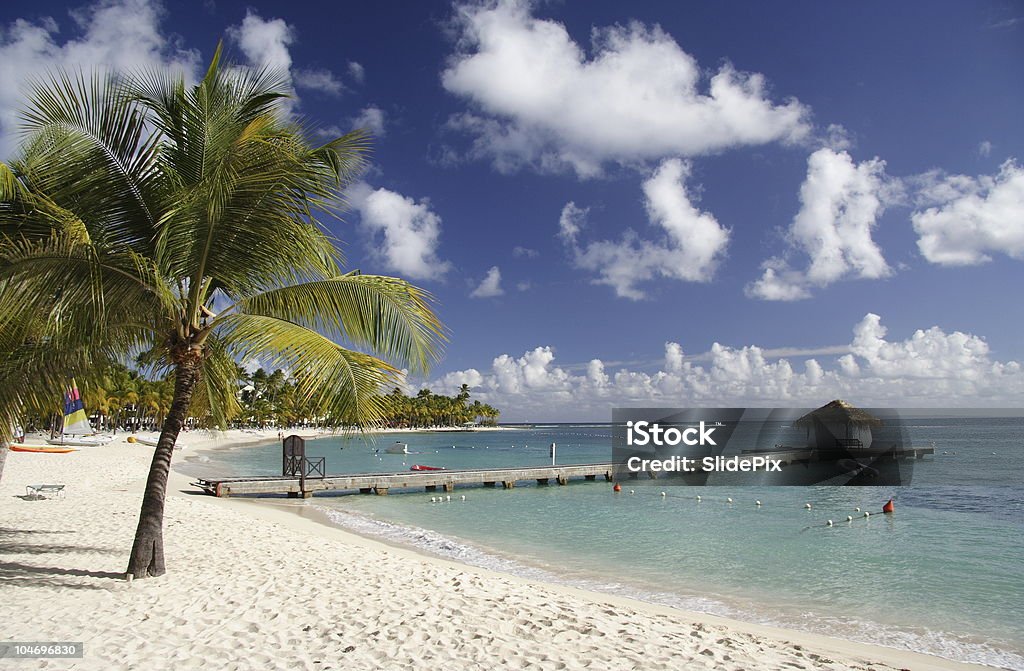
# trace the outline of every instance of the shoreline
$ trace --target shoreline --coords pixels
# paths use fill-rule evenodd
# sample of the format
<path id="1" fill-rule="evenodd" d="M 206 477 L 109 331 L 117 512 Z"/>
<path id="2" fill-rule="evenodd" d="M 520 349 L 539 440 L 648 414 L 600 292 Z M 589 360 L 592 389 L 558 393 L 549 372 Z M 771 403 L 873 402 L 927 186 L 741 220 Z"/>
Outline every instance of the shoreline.
<path id="1" fill-rule="evenodd" d="M 997 667 L 956 661 L 925 653 L 861 642 L 776 626 L 745 621 L 703 612 L 692 611 L 630 597 L 592 590 L 561 583 L 534 579 L 461 562 L 431 553 L 411 545 L 380 538 L 342 527 L 331 519 L 326 510 L 312 503 L 314 499 L 288 502 L 283 499 L 208 498 L 216 504 L 267 520 L 281 523 L 295 530 L 302 530 L 316 537 L 325 536 L 335 537 L 342 542 L 381 553 L 391 553 L 492 579 L 499 579 L 528 588 L 549 590 L 557 594 L 582 599 L 596 606 L 611 604 L 651 615 L 681 618 L 692 622 L 694 626 L 718 626 L 753 636 L 762 636 L 785 642 L 796 649 L 820 647 L 841 656 L 850 656 L 849 662 L 865 664 L 872 668 L 875 662 L 903 668 L 912 663 L 914 670 L 943 669 L 992 669 Z M 186 495 L 181 491 L 174 491 L 175 496 Z"/>
<path id="2" fill-rule="evenodd" d="M 494 663 L 497 654 L 525 668 L 581 668 L 584 662 L 676 669 L 679 664 L 718 668 L 992 669 L 908 651 L 739 621 L 492 571 L 390 544 L 342 529 L 305 502 L 286 504 L 215 498 L 194 492 L 186 475 L 171 469 L 165 524 L 168 576 L 130 583 L 118 579 L 127 559 L 152 449 L 119 443 L 66 455 L 10 454 L 0 491 L 8 503 L 0 513 L 0 536 L 7 557 L 0 567 L 5 596 L 0 605 L 10 640 L 80 640 L 86 642 L 86 657 L 73 668 L 88 669 L 142 663 L 151 658 L 184 668 L 201 668 L 211 656 L 227 668 L 373 668 L 381 664 L 473 668 Z M 12 500 L 29 484 L 51 481 L 68 484 L 67 498 L 42 501 Z M 241 446 L 220 436 L 190 443 L 189 450 Z M 44 660 L 20 660 L 11 668 L 67 668 Z M 275 435 L 254 435 L 242 445 L 277 439 Z"/>
<path id="3" fill-rule="evenodd" d="M 755 609 L 751 610 L 751 605 L 695 593 L 687 597 L 654 591 L 649 586 L 635 585 L 624 594 L 608 590 L 603 576 L 575 579 L 562 576 L 548 568 L 532 564 L 518 556 L 485 547 L 476 546 L 471 542 L 426 528 L 408 527 L 415 530 L 435 534 L 445 542 L 468 543 L 470 549 L 506 565 L 490 566 L 490 562 L 472 563 L 471 559 L 463 559 L 428 546 L 422 547 L 411 539 L 397 539 L 333 519 L 329 512 L 337 512 L 344 516 L 353 515 L 362 520 L 363 514 L 318 505 L 315 496 L 307 502 L 268 497 L 264 498 L 237 498 L 231 500 L 255 507 L 271 507 L 313 520 L 319 524 L 384 548 L 401 549 L 429 561 L 437 560 L 457 566 L 470 567 L 493 575 L 511 577 L 530 583 L 585 592 L 596 598 L 610 597 L 661 609 L 666 609 L 698 618 L 709 617 L 721 622 L 749 625 L 782 634 L 804 635 L 897 652 L 905 652 L 972 668 L 1018 668 L 1013 664 L 1002 666 L 984 661 L 965 661 L 943 656 L 933 651 L 918 651 L 909 646 L 866 638 L 848 637 L 820 628 L 816 631 L 778 620 Z M 276 436 L 266 435 L 263 440 L 239 444 L 228 443 L 201 447 L 212 450 L 242 448 L 276 441 Z M 390 429 L 380 433 L 460 432 L 460 429 L 441 427 L 436 429 Z M 711 600 L 721 607 L 706 610 L 701 606 L 689 606 L 686 599 Z M 371 515 L 363 520 L 388 525 L 395 523 L 378 520 Z M 523 427 L 498 427 L 498 430 L 516 431 Z M 308 438 L 314 439 L 333 434 L 325 432 Z"/>

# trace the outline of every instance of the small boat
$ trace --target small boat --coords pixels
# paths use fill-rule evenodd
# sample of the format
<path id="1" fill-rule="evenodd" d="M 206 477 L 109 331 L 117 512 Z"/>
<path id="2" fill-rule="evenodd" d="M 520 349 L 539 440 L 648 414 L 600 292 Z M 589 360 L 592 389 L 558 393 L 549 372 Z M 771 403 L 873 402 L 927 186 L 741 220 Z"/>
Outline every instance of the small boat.
<path id="1" fill-rule="evenodd" d="M 113 436 L 105 436 L 96 433 L 89 422 L 80 393 L 74 378 L 65 392 L 64 405 L 64 419 L 60 437 L 56 439 L 47 439 L 47 443 L 54 446 L 99 447 L 107 444 L 113 440 Z"/>
<path id="2" fill-rule="evenodd" d="M 126 441 L 130 443 L 135 443 L 152 447 L 156 447 L 158 443 L 156 440 L 147 439 L 136 436 L 130 436 Z M 187 445 L 180 443 L 176 441 L 174 447 L 175 450 L 183 450 L 187 448 Z"/>
<path id="3" fill-rule="evenodd" d="M 392 446 L 386 448 L 385 452 L 389 454 L 408 454 L 408 444 L 398 441 L 396 441 Z"/>
<path id="4" fill-rule="evenodd" d="M 75 447 L 66 447 L 35 445 L 16 445 L 10 445 L 9 449 L 15 452 L 38 453 L 50 453 L 54 454 L 69 453 L 79 450 Z"/>
<path id="5" fill-rule="evenodd" d="M 63 446 L 86 447 L 100 447 L 108 444 L 112 441 L 112 437 L 102 436 L 76 436 L 78 437 L 66 438 L 47 439 L 48 444 L 59 447 Z"/>
<path id="6" fill-rule="evenodd" d="M 440 471 L 447 470 L 443 467 L 438 467 L 423 465 L 415 464 L 410 467 L 410 471 Z"/>

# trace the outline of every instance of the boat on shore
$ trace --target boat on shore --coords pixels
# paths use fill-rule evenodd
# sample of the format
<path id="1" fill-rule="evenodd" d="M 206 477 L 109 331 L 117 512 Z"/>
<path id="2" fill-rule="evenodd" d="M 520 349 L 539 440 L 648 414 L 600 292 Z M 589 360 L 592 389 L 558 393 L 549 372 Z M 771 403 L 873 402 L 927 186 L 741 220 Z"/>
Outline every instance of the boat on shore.
<path id="1" fill-rule="evenodd" d="M 85 411 L 83 402 L 75 381 L 72 377 L 70 385 L 65 391 L 64 406 L 64 419 L 60 437 L 45 440 L 49 445 L 63 447 L 69 446 L 76 447 L 98 447 L 108 444 L 113 440 L 113 436 L 103 435 L 96 433 L 89 421 Z"/>
<path id="2" fill-rule="evenodd" d="M 415 464 L 410 467 L 410 471 L 440 471 L 447 470 L 443 467 L 438 467 L 423 465 Z"/>
<path id="3" fill-rule="evenodd" d="M 76 436 L 68 438 L 63 437 L 45 440 L 49 445 L 58 447 L 69 446 L 81 448 L 84 447 L 100 447 L 108 444 L 112 441 L 112 437 L 96 435 L 98 436 Z"/>
<path id="4" fill-rule="evenodd" d="M 139 444 L 152 447 L 156 447 L 158 443 L 158 440 L 147 439 L 132 435 L 128 438 L 126 442 Z M 176 441 L 174 445 L 174 450 L 182 450 L 187 448 L 187 445 L 179 443 Z"/>
<path id="5" fill-rule="evenodd" d="M 44 453 L 57 454 L 76 452 L 80 448 L 68 446 L 62 447 L 58 446 L 36 445 L 14 444 L 9 447 L 10 450 L 15 452 L 36 453 Z"/>

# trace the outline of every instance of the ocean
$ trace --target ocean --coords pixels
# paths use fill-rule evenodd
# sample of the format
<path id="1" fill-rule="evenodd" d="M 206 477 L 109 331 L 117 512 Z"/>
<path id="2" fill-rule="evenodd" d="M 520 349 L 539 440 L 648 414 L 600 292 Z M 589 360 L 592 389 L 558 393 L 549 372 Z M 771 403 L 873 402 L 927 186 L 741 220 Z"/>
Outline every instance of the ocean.
<path id="1" fill-rule="evenodd" d="M 613 493 L 611 483 L 574 481 L 566 486 L 523 483 L 510 490 L 469 487 L 451 493 L 411 491 L 383 496 L 317 496 L 306 503 L 323 509 L 336 524 L 356 532 L 481 567 L 759 623 L 771 624 L 1004 668 L 1024 670 L 1024 420 L 1017 418 L 909 419 L 904 426 L 914 446 L 934 445 L 935 454 L 916 463 L 910 487 L 834 487 L 670 486 L 657 482 L 623 481 L 623 492 Z M 327 437 L 307 442 L 307 456 L 326 458 L 328 473 L 396 471 L 418 464 L 460 469 L 550 464 L 549 445 L 556 442 L 558 463 L 587 463 L 611 460 L 611 426 L 598 424 L 559 424 L 496 432 L 417 433 L 350 438 Z M 281 474 L 281 447 L 272 445 L 192 453 L 182 470 L 201 476 Z M 385 449 L 397 439 L 408 444 L 411 454 L 386 454 Z M 895 515 L 877 514 L 890 495 L 895 498 Z"/>

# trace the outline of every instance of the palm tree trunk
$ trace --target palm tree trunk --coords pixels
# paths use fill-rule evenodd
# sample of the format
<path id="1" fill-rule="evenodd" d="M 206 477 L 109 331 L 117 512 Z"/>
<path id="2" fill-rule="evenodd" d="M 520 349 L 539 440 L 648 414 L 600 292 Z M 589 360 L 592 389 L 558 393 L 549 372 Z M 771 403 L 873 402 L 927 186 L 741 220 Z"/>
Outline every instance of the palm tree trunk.
<path id="1" fill-rule="evenodd" d="M 129 578 L 157 577 L 165 573 L 163 545 L 163 517 L 166 488 L 175 441 L 185 421 L 199 375 L 199 359 L 190 352 L 176 364 L 174 396 L 171 407 L 162 427 L 149 472 L 137 529 L 127 571 Z"/>

